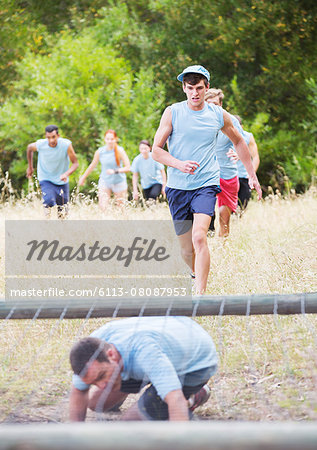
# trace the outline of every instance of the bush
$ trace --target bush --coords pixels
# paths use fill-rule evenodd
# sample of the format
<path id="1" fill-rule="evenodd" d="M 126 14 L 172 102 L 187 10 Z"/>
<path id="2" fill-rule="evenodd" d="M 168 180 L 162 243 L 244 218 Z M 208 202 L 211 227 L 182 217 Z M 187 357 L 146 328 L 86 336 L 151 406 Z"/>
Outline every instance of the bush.
<path id="1" fill-rule="evenodd" d="M 0 151 L 7 156 L 7 168 L 19 189 L 25 181 L 26 159 L 25 152 L 27 144 L 43 137 L 46 124 L 54 123 L 59 126 L 61 135 L 72 140 L 75 151 L 83 156 L 83 160 L 89 163 L 97 147 L 103 144 L 102 137 L 105 129 L 114 128 L 121 139 L 120 143 L 126 150 L 131 160 L 137 153 L 138 141 L 142 139 L 152 139 L 158 123 L 164 96 L 164 89 L 160 84 L 154 83 L 152 70 L 142 69 L 136 74 L 132 72 L 128 61 L 118 56 L 116 52 L 107 46 L 102 46 L 85 30 L 84 36 L 73 38 L 70 32 L 64 33 L 50 54 L 46 55 L 34 55 L 30 51 L 18 66 L 20 79 L 14 83 L 14 95 L 4 103 L 0 109 Z"/>

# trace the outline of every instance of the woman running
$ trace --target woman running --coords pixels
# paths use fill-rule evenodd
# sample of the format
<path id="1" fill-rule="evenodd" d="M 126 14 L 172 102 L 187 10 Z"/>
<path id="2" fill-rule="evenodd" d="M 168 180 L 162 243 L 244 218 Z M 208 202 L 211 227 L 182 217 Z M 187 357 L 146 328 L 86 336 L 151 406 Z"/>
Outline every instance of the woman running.
<path id="1" fill-rule="evenodd" d="M 96 150 L 93 160 L 82 176 L 79 180 L 79 187 L 84 184 L 86 179 L 99 163 L 101 163 L 101 172 L 98 185 L 98 191 L 99 205 L 102 210 L 105 211 L 110 199 L 112 192 L 116 200 L 117 204 L 122 204 L 127 197 L 127 187 L 126 174 L 130 169 L 130 164 L 129 159 L 124 149 L 117 144 L 118 136 L 114 130 L 108 129 L 104 135 L 105 145 Z"/>

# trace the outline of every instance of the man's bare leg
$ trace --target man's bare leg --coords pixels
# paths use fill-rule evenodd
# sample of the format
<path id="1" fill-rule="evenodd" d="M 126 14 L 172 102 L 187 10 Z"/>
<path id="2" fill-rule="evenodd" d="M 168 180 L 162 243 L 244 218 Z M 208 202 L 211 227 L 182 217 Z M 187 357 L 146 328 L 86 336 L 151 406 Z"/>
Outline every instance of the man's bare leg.
<path id="1" fill-rule="evenodd" d="M 195 253 L 195 264 L 196 286 L 196 294 L 203 294 L 206 290 L 207 283 L 210 266 L 210 256 L 209 249 L 207 243 L 207 232 L 210 224 L 211 218 L 209 215 L 203 214 L 194 214 L 194 219 L 192 233 L 192 240 Z"/>
<path id="2" fill-rule="evenodd" d="M 185 262 L 190 268 L 190 269 L 193 273 L 195 270 L 195 254 L 192 241 L 192 227 L 190 230 L 182 235 L 179 235 L 178 238 L 180 243 L 181 249 L 181 253 L 182 257 Z"/>
<path id="3" fill-rule="evenodd" d="M 231 214 L 232 213 L 231 209 L 227 206 L 226 205 L 222 205 L 219 209 L 219 226 L 220 224 L 219 233 L 219 237 L 226 237 L 229 235 L 230 229 L 229 227 Z"/>

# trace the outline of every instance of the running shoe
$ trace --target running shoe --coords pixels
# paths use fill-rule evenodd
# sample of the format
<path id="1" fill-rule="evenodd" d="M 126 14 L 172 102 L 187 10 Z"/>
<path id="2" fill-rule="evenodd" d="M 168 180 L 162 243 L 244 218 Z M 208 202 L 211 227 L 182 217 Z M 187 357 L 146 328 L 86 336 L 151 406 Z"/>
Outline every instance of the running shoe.
<path id="1" fill-rule="evenodd" d="M 191 412 L 192 411 L 193 411 L 198 407 L 206 403 L 210 396 L 211 392 L 210 388 L 206 383 L 197 393 L 190 396 L 188 400 L 188 406 Z"/>

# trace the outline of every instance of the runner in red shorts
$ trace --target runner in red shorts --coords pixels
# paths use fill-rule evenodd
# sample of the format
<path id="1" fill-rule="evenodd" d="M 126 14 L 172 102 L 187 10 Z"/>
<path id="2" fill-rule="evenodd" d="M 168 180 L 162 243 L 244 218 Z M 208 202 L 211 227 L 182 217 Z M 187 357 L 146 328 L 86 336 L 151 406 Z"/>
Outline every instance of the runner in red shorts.
<path id="1" fill-rule="evenodd" d="M 229 226 L 231 214 L 236 211 L 238 204 L 239 180 L 237 166 L 235 162 L 227 155 L 229 151 L 233 146 L 232 142 L 225 134 L 220 131 L 218 135 L 216 149 L 217 158 L 220 168 L 220 184 L 221 192 L 217 194 L 219 211 L 219 237 L 228 237 L 230 230 Z M 207 102 L 221 107 L 224 95 L 221 89 L 209 89 L 206 94 L 205 98 Z M 234 126 L 240 133 L 248 145 L 248 136 L 244 134 L 243 130 L 236 117 L 230 114 L 231 119 Z"/>

